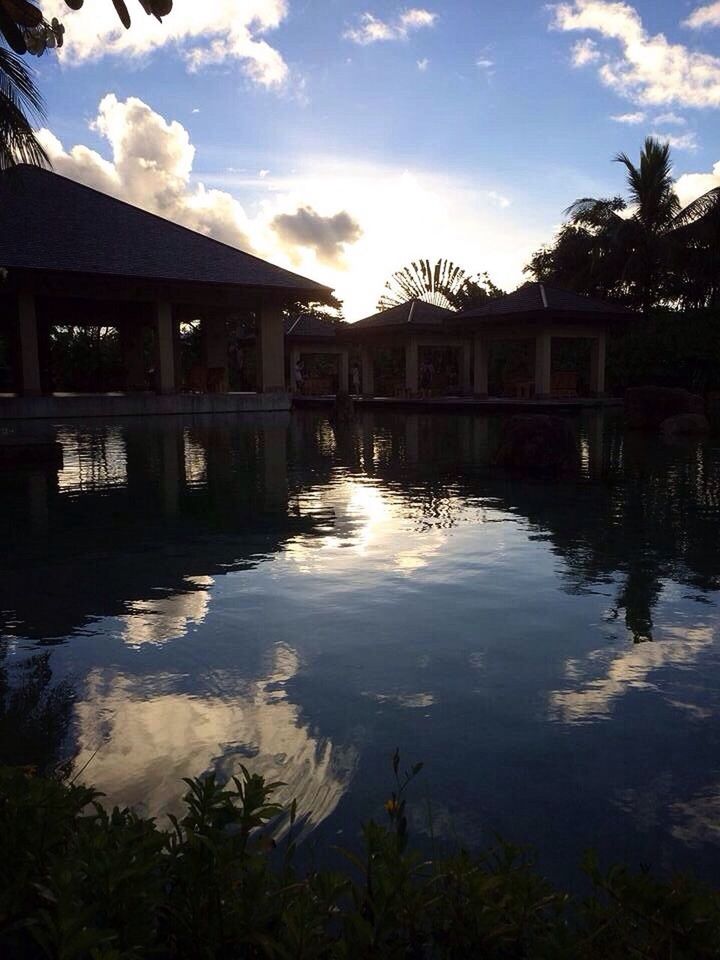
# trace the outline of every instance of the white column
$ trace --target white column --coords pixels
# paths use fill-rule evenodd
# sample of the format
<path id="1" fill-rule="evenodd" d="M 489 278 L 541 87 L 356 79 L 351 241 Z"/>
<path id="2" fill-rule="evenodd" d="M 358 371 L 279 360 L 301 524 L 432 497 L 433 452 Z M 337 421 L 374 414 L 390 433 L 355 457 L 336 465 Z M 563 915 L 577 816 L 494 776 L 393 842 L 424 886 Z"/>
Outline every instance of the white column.
<path id="1" fill-rule="evenodd" d="M 488 393 L 489 342 L 484 338 L 477 335 L 474 339 L 474 384 L 473 391 L 475 396 L 483 397 L 487 397 Z"/>
<path id="2" fill-rule="evenodd" d="M 418 345 L 417 341 L 414 337 L 410 337 L 405 349 L 405 369 L 406 389 L 410 395 L 416 395 L 418 392 L 418 381 L 419 377 L 418 364 Z"/>
<path id="3" fill-rule="evenodd" d="M 21 388 L 22 394 L 26 396 L 38 396 L 42 393 L 41 384 L 38 343 L 38 329 L 34 294 L 20 293 L 18 297 L 18 325 L 20 354 Z"/>
<path id="4" fill-rule="evenodd" d="M 552 338 L 549 332 L 543 331 L 536 336 L 535 343 L 535 398 L 549 398 L 551 394 L 551 368 Z"/>
<path id="5" fill-rule="evenodd" d="M 339 392 L 344 393 L 349 393 L 349 354 L 347 350 L 341 350 L 338 355 L 338 367 L 339 383 L 338 381 Z"/>
<path id="6" fill-rule="evenodd" d="M 258 391 L 264 393 L 285 392 L 283 311 L 281 306 L 270 303 L 262 304 L 259 315 L 257 344 L 258 348 Z"/>
<path id="7" fill-rule="evenodd" d="M 460 347 L 460 369 L 459 373 L 460 391 L 463 396 L 467 396 L 471 394 L 471 352 L 469 343 L 463 343 Z"/>
<path id="8" fill-rule="evenodd" d="M 158 377 L 158 391 L 162 394 L 171 394 L 176 390 L 175 375 L 175 367 L 172 305 L 166 301 L 156 303 L 155 333 L 156 337 L 156 350 Z"/>
<path id="9" fill-rule="evenodd" d="M 364 346 L 361 350 L 361 362 L 362 394 L 365 396 L 374 396 L 375 391 L 374 382 L 374 369 L 372 351 L 370 346 Z"/>
<path id="10" fill-rule="evenodd" d="M 606 334 L 603 330 L 597 337 L 593 339 L 591 349 L 591 359 L 590 388 L 592 393 L 598 396 L 602 396 L 605 391 L 606 351 Z"/>

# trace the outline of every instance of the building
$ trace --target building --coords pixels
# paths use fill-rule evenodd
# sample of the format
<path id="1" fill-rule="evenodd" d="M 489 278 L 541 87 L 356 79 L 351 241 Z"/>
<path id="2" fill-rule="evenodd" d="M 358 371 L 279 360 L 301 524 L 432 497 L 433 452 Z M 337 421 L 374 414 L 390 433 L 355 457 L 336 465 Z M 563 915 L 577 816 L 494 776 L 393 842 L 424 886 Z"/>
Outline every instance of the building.
<path id="1" fill-rule="evenodd" d="M 219 409 L 280 409 L 289 407 L 285 378 L 283 311 L 290 304 L 327 301 L 330 288 L 46 170 L 23 165 L 0 174 L 0 332 L 12 361 L 14 397 L 0 397 L 0 416 L 84 415 L 113 413 L 190 412 Z M 112 397 L 54 397 L 47 373 L 51 325 L 112 326 L 120 332 L 125 388 Z M 227 318 L 253 316 L 257 331 L 257 396 L 227 398 Z M 179 324 L 199 320 L 202 328 L 202 361 L 193 391 L 180 395 Z M 155 398 L 149 398 L 143 356 L 151 340 Z"/>
<path id="2" fill-rule="evenodd" d="M 362 361 L 362 390 L 365 395 L 417 396 L 430 369 L 431 394 L 488 396 L 505 395 L 527 400 L 577 396 L 581 392 L 600 397 L 605 391 L 606 346 L 608 332 L 619 323 L 626 323 L 635 316 L 627 308 L 532 281 L 511 293 L 459 313 L 415 299 L 363 319 L 345 328 L 342 335 L 359 348 Z M 557 369 L 557 350 L 560 340 L 583 341 L 588 349 L 578 349 L 577 355 L 588 354 L 587 370 Z M 503 361 L 498 356 L 500 345 L 522 347 L 524 358 L 513 373 L 505 369 L 493 391 L 490 373 L 492 359 Z M 384 384 L 378 384 L 378 367 L 380 358 L 391 372 Z"/>

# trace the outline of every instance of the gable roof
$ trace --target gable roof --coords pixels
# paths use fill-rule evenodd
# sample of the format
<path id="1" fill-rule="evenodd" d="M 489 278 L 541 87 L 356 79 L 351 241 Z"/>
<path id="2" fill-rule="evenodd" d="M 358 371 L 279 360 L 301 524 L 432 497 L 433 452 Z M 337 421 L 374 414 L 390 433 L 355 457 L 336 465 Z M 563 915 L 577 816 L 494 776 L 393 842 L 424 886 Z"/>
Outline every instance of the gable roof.
<path id="1" fill-rule="evenodd" d="M 408 324 L 415 326 L 441 326 L 446 318 L 454 315 L 453 311 L 418 299 L 413 299 L 406 302 L 361 319 L 350 325 L 353 330 L 360 329 L 401 326 Z"/>
<path id="2" fill-rule="evenodd" d="M 281 268 L 266 261 L 50 171 L 25 165 L 20 165 L 0 174 L 0 267 L 170 281 L 184 281 L 250 287 L 269 287 L 298 294 L 315 294 L 317 299 L 324 299 L 330 288 Z"/>
<path id="3" fill-rule="evenodd" d="M 307 339 L 335 339 L 338 330 L 348 326 L 344 323 L 339 325 L 314 314 L 303 314 L 298 317 L 286 321 L 285 335 L 289 337 L 295 337 Z"/>
<path id="4" fill-rule="evenodd" d="M 527 282 L 511 293 L 488 301 L 477 307 L 471 308 L 456 315 L 457 320 L 476 319 L 490 319 L 509 315 L 544 314 L 548 312 L 573 315 L 582 314 L 598 318 L 602 315 L 630 315 L 634 312 L 622 305 L 608 301 L 589 297 L 539 282 Z"/>

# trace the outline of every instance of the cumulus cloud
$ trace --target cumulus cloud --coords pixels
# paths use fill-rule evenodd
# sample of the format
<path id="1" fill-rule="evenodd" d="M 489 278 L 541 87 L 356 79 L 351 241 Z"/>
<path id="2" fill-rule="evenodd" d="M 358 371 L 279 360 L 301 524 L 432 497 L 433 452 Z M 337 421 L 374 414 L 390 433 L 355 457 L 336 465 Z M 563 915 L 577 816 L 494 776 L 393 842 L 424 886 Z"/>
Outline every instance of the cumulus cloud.
<path id="1" fill-rule="evenodd" d="M 428 69 L 429 61 L 426 57 L 422 59 L 418 60 L 417 59 L 416 64 L 419 71 L 424 72 Z"/>
<path id="2" fill-rule="evenodd" d="M 681 204 L 684 206 L 710 190 L 720 187 L 720 161 L 714 164 L 712 172 L 708 173 L 690 173 L 681 175 L 676 182 L 675 189 Z"/>
<path id="3" fill-rule="evenodd" d="M 707 27 L 720 27 L 720 0 L 715 0 L 717 1 L 697 7 L 684 22 L 684 25 L 694 29 L 701 29 Z"/>
<path id="4" fill-rule="evenodd" d="M 684 126 L 687 122 L 685 118 L 673 112 L 668 112 L 659 115 L 654 118 L 654 122 L 658 124 L 667 124 Z"/>
<path id="5" fill-rule="evenodd" d="M 314 251 L 319 260 L 331 265 L 343 264 L 346 245 L 355 243 L 363 233 L 360 226 L 347 211 L 342 211 L 330 216 L 323 216 L 309 206 L 305 206 L 292 213 L 279 214 L 272 220 L 272 227 L 286 245 L 306 248 Z"/>
<path id="6" fill-rule="evenodd" d="M 77 145 L 66 151 L 61 142 L 49 130 L 40 130 L 39 137 L 50 157 L 56 172 L 247 251 L 253 247 L 248 235 L 249 223 L 242 207 L 229 193 L 190 183 L 195 151 L 186 129 L 177 121 L 168 122 L 140 99 L 133 97 L 121 102 L 114 94 L 108 94 L 100 102 L 97 115 L 90 125 L 109 144 L 112 160 L 105 159 L 98 152 L 83 145 Z"/>
<path id="7" fill-rule="evenodd" d="M 146 16 L 138 3 L 134 8 L 131 30 L 124 30 L 120 24 L 111 3 L 106 1 L 86 4 L 79 12 L 70 12 L 64 0 L 43 0 L 43 11 L 48 19 L 57 15 L 66 25 L 65 44 L 58 54 L 67 64 L 77 64 L 109 55 L 141 58 L 161 46 L 173 46 L 191 71 L 227 61 L 239 61 L 250 78 L 264 87 L 279 87 L 288 79 L 289 70 L 281 54 L 263 38 L 266 33 L 278 27 L 287 15 L 287 0 L 213 0 L 203 6 L 202 15 L 198 15 L 197 4 L 190 0 L 176 0 L 172 14 L 160 23 L 153 17 Z"/>
<path id="8" fill-rule="evenodd" d="M 645 113 L 641 112 L 633 112 L 617 115 L 612 115 L 610 119 L 618 123 L 630 125 L 637 125 L 645 121 Z"/>
<path id="9" fill-rule="evenodd" d="M 692 50 L 682 44 L 670 43 L 663 33 L 652 35 L 647 31 L 637 10 L 628 3 L 609 0 L 574 0 L 552 6 L 553 15 L 552 26 L 560 31 L 591 32 L 603 38 L 605 46 L 596 50 L 599 56 L 584 60 L 585 64 L 596 63 L 601 82 L 618 93 L 641 104 L 657 106 L 675 104 L 693 107 L 720 107 L 720 57 Z M 574 51 L 573 62 L 578 66 L 577 55 Z"/>
<path id="10" fill-rule="evenodd" d="M 385 21 L 368 12 L 361 13 L 357 26 L 348 29 L 343 36 L 351 41 L 361 45 L 367 45 L 381 41 L 400 40 L 407 39 L 410 33 L 420 29 L 434 26 L 437 20 L 437 14 L 422 8 L 410 8 L 402 12 L 392 20 Z"/>

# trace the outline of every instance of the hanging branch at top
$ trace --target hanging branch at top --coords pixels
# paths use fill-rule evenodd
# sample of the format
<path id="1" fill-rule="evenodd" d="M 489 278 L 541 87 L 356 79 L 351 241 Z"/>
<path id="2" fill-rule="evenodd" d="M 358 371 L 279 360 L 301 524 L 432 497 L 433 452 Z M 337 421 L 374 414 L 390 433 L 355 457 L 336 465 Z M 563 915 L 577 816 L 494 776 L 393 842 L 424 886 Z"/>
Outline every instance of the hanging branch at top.
<path id="1" fill-rule="evenodd" d="M 19 55 L 29 53 L 40 57 L 48 48 L 62 47 L 64 38 L 64 27 L 55 16 L 50 22 L 45 19 L 40 8 L 30 0 L 0 0 L 0 33 L 12 51 Z M 172 0 L 138 0 L 146 14 L 155 16 L 159 20 L 171 12 L 173 4 Z M 125 0 L 109 0 L 113 5 L 121 22 L 126 29 L 131 26 L 131 18 Z M 83 6 L 84 0 L 65 0 L 66 5 L 73 10 L 78 10 Z"/>

